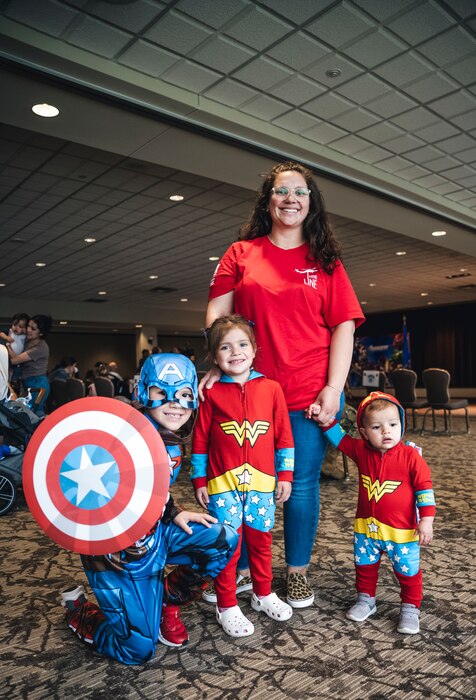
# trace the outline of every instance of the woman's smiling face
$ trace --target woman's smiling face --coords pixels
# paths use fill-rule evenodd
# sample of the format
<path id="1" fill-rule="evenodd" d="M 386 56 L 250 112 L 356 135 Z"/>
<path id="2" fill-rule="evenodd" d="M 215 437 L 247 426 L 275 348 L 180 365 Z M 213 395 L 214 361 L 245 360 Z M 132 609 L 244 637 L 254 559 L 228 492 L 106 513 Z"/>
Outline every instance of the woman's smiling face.
<path id="1" fill-rule="evenodd" d="M 286 196 L 279 196 L 272 192 L 270 196 L 269 205 L 269 212 L 274 225 L 278 225 L 279 227 L 302 228 L 304 222 L 309 212 L 310 202 L 310 195 L 303 197 L 295 197 L 295 188 L 309 188 L 305 179 L 298 171 L 285 171 L 276 176 L 273 187 L 276 189 L 282 187 L 286 187 L 289 191 Z"/>

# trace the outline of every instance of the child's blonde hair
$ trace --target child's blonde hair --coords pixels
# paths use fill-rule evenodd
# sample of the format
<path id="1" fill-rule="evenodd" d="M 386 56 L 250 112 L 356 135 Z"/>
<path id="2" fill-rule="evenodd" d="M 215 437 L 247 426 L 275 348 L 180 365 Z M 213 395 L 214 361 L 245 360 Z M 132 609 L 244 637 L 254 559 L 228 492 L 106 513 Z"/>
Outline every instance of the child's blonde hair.
<path id="1" fill-rule="evenodd" d="M 211 361 L 215 361 L 219 346 L 226 333 L 234 328 L 238 328 L 244 331 L 247 335 L 256 353 L 257 347 L 256 340 L 252 324 L 242 316 L 237 314 L 231 314 L 216 319 L 206 331 L 208 357 Z"/>

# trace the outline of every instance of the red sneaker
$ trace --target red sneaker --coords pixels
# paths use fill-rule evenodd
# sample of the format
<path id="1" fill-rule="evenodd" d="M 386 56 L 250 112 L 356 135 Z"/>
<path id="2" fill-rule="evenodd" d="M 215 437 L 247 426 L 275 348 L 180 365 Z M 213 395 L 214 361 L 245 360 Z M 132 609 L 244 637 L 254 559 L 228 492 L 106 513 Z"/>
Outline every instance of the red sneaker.
<path id="1" fill-rule="evenodd" d="M 79 639 L 91 645 L 94 643 L 94 635 L 98 627 L 106 618 L 97 605 L 87 601 L 72 610 L 67 609 L 65 615 L 68 626 Z"/>
<path id="2" fill-rule="evenodd" d="M 173 647 L 182 647 L 188 643 L 188 634 L 186 629 L 180 618 L 180 609 L 178 606 L 168 605 L 163 605 L 162 612 L 159 635 L 159 640 L 162 644 Z"/>

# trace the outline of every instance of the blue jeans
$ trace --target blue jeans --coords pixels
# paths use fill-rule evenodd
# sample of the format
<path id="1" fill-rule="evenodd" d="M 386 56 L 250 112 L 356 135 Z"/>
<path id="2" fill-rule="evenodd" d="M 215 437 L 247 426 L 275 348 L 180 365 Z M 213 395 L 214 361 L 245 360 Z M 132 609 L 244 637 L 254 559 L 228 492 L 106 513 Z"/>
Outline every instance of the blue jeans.
<path id="1" fill-rule="evenodd" d="M 23 386 L 26 388 L 43 388 L 46 390 L 44 395 L 39 405 L 33 408 L 36 414 L 43 417 L 45 413 L 44 408 L 46 401 L 50 392 L 50 386 L 47 375 L 40 375 L 33 377 L 28 377 L 23 379 Z"/>
<path id="2" fill-rule="evenodd" d="M 295 411 L 289 413 L 295 445 L 295 462 L 294 479 L 290 499 L 284 503 L 284 523 L 285 559 L 288 566 L 299 567 L 306 567 L 310 561 L 318 526 L 320 502 L 320 475 L 328 444 L 327 439 L 316 422 L 305 417 L 304 411 Z M 337 417 L 338 421 L 341 415 L 345 397 L 342 394 L 340 411 Z"/>

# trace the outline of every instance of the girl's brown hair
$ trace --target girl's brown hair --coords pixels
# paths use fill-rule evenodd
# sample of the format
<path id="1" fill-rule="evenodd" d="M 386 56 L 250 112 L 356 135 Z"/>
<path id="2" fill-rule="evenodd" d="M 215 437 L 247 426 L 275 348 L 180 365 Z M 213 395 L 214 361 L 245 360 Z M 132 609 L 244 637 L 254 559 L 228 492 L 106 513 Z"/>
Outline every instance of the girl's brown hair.
<path id="1" fill-rule="evenodd" d="M 207 345 L 208 356 L 211 362 L 215 361 L 218 350 L 223 338 L 227 332 L 235 328 L 243 330 L 247 335 L 255 351 L 257 350 L 256 340 L 253 328 L 251 322 L 246 319 L 242 316 L 237 314 L 231 314 L 216 319 L 206 331 Z"/>
<path id="2" fill-rule="evenodd" d="M 310 259 L 319 262 L 328 274 L 332 274 L 337 263 L 341 258 L 341 249 L 333 234 L 328 218 L 323 197 L 314 180 L 312 171 L 299 163 L 289 161 L 276 165 L 266 174 L 261 189 L 258 193 L 254 208 L 250 214 L 249 220 L 241 227 L 239 240 L 250 240 L 269 235 L 272 228 L 272 221 L 269 211 L 269 201 L 277 175 L 284 172 L 295 171 L 302 175 L 306 182 L 307 187 L 311 190 L 309 212 L 303 224 L 303 232 L 305 241 L 309 243 L 310 253 Z"/>

